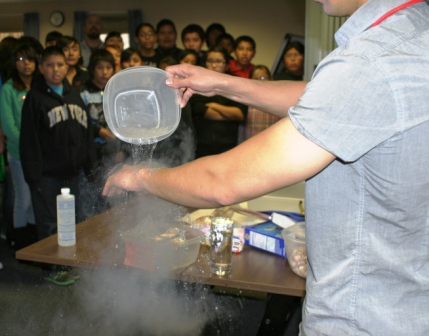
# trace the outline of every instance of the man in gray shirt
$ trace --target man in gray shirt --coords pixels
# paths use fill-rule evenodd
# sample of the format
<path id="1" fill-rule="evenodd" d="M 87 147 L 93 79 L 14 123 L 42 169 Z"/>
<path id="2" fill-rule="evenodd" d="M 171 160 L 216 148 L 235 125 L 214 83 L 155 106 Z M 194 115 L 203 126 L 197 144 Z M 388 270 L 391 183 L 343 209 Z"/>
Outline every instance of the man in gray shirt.
<path id="1" fill-rule="evenodd" d="M 351 16 L 335 35 L 339 47 L 319 64 L 310 83 L 281 81 L 273 82 L 251 81 L 210 72 L 201 68 L 183 65 L 169 67 L 167 85 L 181 89 L 183 94 L 182 105 L 195 93 L 207 95 L 219 94 L 285 118 L 261 133 L 226 153 L 201 159 L 173 169 L 150 170 L 141 166 L 125 166 L 108 180 L 104 190 L 104 194 L 113 194 L 120 190 L 147 191 L 165 199 L 188 206 L 205 208 L 241 202 L 306 179 L 306 217 L 308 262 L 307 292 L 303 312 L 301 335 L 429 335 L 429 113 L 429 8 L 423 0 L 317 0 L 329 16 Z"/>
<path id="2" fill-rule="evenodd" d="M 90 14 L 87 18 L 85 22 L 85 26 L 84 30 L 86 35 L 85 40 L 80 43 L 81 47 L 81 53 L 83 58 L 84 66 L 87 67 L 89 63 L 90 56 L 95 50 L 103 48 L 103 44 L 100 38 L 100 35 L 102 27 L 102 21 L 100 16 L 94 14 Z"/>

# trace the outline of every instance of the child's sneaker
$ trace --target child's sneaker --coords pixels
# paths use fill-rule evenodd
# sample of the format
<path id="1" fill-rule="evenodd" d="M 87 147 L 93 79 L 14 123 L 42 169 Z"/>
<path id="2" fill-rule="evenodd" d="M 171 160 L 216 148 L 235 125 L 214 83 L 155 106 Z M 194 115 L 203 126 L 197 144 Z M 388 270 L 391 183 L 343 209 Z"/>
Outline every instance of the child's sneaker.
<path id="1" fill-rule="evenodd" d="M 43 277 L 43 279 L 49 282 L 51 282 L 57 285 L 64 286 L 72 285 L 74 283 L 76 279 L 72 276 L 71 276 L 69 271 L 57 271 L 59 272 L 54 272 L 49 275 L 50 276 Z"/>
<path id="2" fill-rule="evenodd" d="M 80 277 L 80 275 L 76 269 L 71 269 L 69 272 L 70 279 L 71 278 L 75 280 L 78 280 Z"/>

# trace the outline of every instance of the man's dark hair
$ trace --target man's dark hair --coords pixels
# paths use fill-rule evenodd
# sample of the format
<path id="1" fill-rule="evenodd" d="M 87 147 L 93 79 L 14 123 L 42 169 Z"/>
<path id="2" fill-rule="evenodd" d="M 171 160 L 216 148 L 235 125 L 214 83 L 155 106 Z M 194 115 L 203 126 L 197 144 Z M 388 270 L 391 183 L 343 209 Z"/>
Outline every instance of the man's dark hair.
<path id="1" fill-rule="evenodd" d="M 105 38 L 104 42 L 106 43 L 106 42 L 109 38 L 116 37 L 122 38 L 121 33 L 116 31 L 112 31 L 108 33 Z"/>
<path id="2" fill-rule="evenodd" d="M 238 45 L 242 42 L 247 42 L 251 44 L 254 51 L 256 51 L 256 45 L 255 40 L 251 37 L 246 35 L 242 35 L 235 40 L 234 45 L 234 50 L 237 49 Z"/>
<path id="3" fill-rule="evenodd" d="M 199 57 L 198 53 L 194 50 L 190 49 L 185 49 L 180 53 L 178 58 L 179 62 L 184 59 L 187 55 L 192 54 L 196 57 L 196 60 L 198 64 Z"/>
<path id="4" fill-rule="evenodd" d="M 16 67 L 16 62 L 18 55 L 27 59 L 35 62 L 35 70 L 32 77 L 34 79 L 36 73 L 37 75 L 38 67 L 37 68 L 38 62 L 36 53 L 31 46 L 27 44 L 21 43 L 14 50 L 11 57 L 11 64 L 12 68 L 11 73 L 11 77 L 13 82 L 13 86 L 19 91 L 25 90 L 25 85 L 20 76 Z"/>
<path id="5" fill-rule="evenodd" d="M 205 37 L 205 33 L 203 28 L 200 25 L 196 24 L 189 24 L 182 30 L 181 34 L 182 44 L 184 41 L 185 35 L 189 33 L 197 33 L 202 41 L 204 42 Z"/>
<path id="6" fill-rule="evenodd" d="M 221 34 L 225 34 L 226 33 L 226 29 L 225 28 L 222 24 L 218 23 L 211 23 L 207 28 L 205 32 L 206 40 L 208 40 L 209 36 L 209 35 L 212 31 L 216 30 L 221 32 Z"/>
<path id="7" fill-rule="evenodd" d="M 159 63 L 162 64 L 166 64 L 168 66 L 174 65 L 178 64 L 178 63 L 177 59 L 170 55 L 169 55 L 162 58 Z"/>
<path id="8" fill-rule="evenodd" d="M 25 44 L 29 45 L 33 48 L 37 55 L 41 55 L 43 51 L 44 47 L 43 46 L 38 39 L 35 38 L 31 36 L 28 36 L 24 35 L 19 38 L 19 44 Z"/>
<path id="9" fill-rule="evenodd" d="M 177 33 L 177 31 L 175 25 L 173 21 L 169 19 L 164 19 L 160 21 L 159 21 L 156 28 L 156 33 L 158 33 L 160 29 L 164 26 L 168 25 L 172 27 L 175 33 Z"/>
<path id="10" fill-rule="evenodd" d="M 65 56 L 63 51 L 62 50 L 62 49 L 57 46 L 50 46 L 46 48 L 45 48 L 42 53 L 41 55 L 40 64 L 43 64 L 46 60 L 49 57 L 58 55 L 63 57 L 65 61 Z"/>
<path id="11" fill-rule="evenodd" d="M 0 78 L 4 84 L 10 78 L 11 74 L 12 65 L 11 64 L 12 57 L 11 57 L 14 50 L 19 44 L 19 40 L 16 38 L 11 36 L 7 36 L 0 41 Z"/>
<path id="12" fill-rule="evenodd" d="M 226 65 L 228 65 L 231 58 L 231 57 L 227 50 L 221 46 L 218 45 L 211 48 L 207 51 L 207 57 L 210 52 L 217 52 L 222 54 L 225 60 Z"/>
<path id="13" fill-rule="evenodd" d="M 70 45 L 71 44 L 77 44 L 79 47 L 80 50 L 80 45 L 79 41 L 75 38 L 71 36 L 63 35 L 65 36 L 63 36 L 57 40 L 57 42 L 56 46 L 62 49 Z"/>
<path id="14" fill-rule="evenodd" d="M 283 56 L 291 49 L 295 48 L 300 54 L 304 55 L 305 49 L 305 47 L 301 42 L 297 41 L 291 41 L 293 42 L 288 43 L 285 48 L 283 55 Z"/>
<path id="15" fill-rule="evenodd" d="M 48 42 L 56 41 L 63 36 L 63 34 L 57 31 L 52 31 L 48 33 L 47 34 L 45 38 L 45 43 Z"/>
<path id="16" fill-rule="evenodd" d="M 74 37 L 65 35 L 63 36 L 57 40 L 56 46 L 60 48 L 61 50 L 66 47 L 70 45 L 76 45 L 79 49 L 81 55 L 76 66 L 82 66 L 83 62 L 83 59 L 81 51 L 81 47 L 79 41 Z"/>
<path id="17" fill-rule="evenodd" d="M 138 49 L 131 47 L 130 47 L 121 52 L 121 63 L 124 62 L 128 62 L 133 54 L 137 54 L 140 58 L 143 61 L 142 57 Z"/>
<path id="18" fill-rule="evenodd" d="M 108 51 L 104 49 L 99 49 L 95 51 L 94 51 L 90 57 L 89 64 L 87 69 L 91 79 L 93 79 L 94 75 L 95 68 L 100 61 L 104 61 L 109 62 L 113 69 L 115 69 L 115 61 L 113 55 Z"/>
<path id="19" fill-rule="evenodd" d="M 149 23 L 143 23 L 139 24 L 135 30 L 135 37 L 138 37 L 141 29 L 144 27 L 150 27 L 154 33 L 155 31 L 155 29 L 153 25 Z"/>
<path id="20" fill-rule="evenodd" d="M 220 43 L 223 39 L 227 39 L 231 41 L 232 45 L 234 45 L 235 41 L 232 35 L 227 33 L 226 33 L 219 35 L 216 39 L 216 45 L 219 45 Z"/>

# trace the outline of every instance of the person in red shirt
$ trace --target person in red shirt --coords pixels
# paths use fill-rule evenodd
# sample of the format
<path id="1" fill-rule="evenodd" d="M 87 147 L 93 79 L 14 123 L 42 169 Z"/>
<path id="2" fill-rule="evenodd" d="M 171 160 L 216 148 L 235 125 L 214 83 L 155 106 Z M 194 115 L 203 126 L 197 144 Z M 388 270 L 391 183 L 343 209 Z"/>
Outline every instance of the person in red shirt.
<path id="1" fill-rule="evenodd" d="M 256 43 L 252 37 L 243 35 L 239 37 L 235 40 L 234 47 L 234 51 L 235 59 L 230 59 L 229 70 L 229 74 L 233 75 L 246 78 L 250 78 L 250 72 L 254 66 L 251 62 L 256 52 Z"/>

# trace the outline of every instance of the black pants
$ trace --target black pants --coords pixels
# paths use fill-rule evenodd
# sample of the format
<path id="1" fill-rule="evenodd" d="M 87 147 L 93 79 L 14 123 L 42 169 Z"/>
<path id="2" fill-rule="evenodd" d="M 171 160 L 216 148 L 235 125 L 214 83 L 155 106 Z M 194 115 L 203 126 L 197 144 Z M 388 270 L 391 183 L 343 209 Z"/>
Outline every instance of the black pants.
<path id="1" fill-rule="evenodd" d="M 80 210 L 79 201 L 79 182 L 78 175 L 65 178 L 51 177 L 42 177 L 40 184 L 40 189 L 31 189 L 31 194 L 39 240 L 49 237 L 57 232 L 57 221 L 56 200 L 56 196 L 61 193 L 61 188 L 70 188 L 70 193 L 75 196 L 76 212 L 78 219 Z"/>

